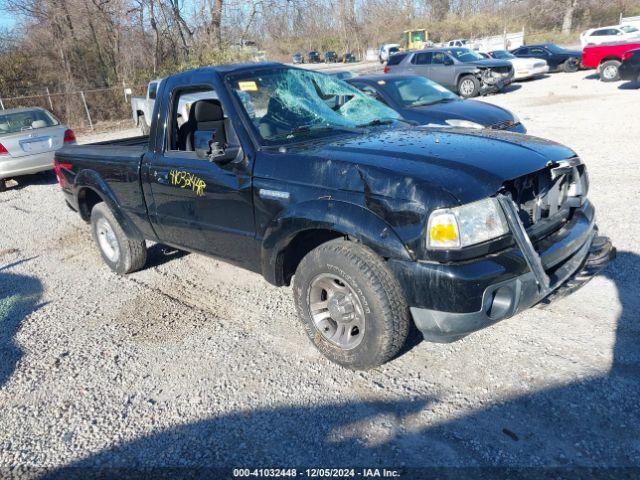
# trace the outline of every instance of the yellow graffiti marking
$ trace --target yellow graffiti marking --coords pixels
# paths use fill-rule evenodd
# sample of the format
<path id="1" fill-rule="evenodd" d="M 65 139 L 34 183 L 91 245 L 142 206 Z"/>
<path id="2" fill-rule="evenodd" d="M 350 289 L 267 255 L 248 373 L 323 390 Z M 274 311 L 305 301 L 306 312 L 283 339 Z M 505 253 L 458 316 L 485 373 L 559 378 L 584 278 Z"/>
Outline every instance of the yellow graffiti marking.
<path id="1" fill-rule="evenodd" d="M 203 196 L 206 188 L 206 184 L 204 180 L 189 172 L 176 170 L 169 170 L 169 178 L 170 184 L 182 188 L 187 188 L 193 190 L 197 196 Z"/>

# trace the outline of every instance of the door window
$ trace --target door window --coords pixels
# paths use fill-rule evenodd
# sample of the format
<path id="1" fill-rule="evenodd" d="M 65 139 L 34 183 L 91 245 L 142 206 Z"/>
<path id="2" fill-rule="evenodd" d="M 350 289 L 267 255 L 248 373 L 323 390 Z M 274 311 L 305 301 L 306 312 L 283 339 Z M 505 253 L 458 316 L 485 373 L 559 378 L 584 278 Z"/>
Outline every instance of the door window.
<path id="1" fill-rule="evenodd" d="M 531 48 L 530 51 L 531 54 L 534 55 L 546 56 L 548 54 L 546 50 L 542 48 Z"/>
<path id="2" fill-rule="evenodd" d="M 204 131 L 210 132 L 213 139 L 221 145 L 227 143 L 227 127 L 223 109 L 215 91 L 209 88 L 190 88 L 186 89 L 176 89 L 172 97 L 172 105 L 168 125 L 168 136 L 167 151 L 194 152 L 193 157 L 197 158 L 195 154 L 195 133 Z"/>
<path id="3" fill-rule="evenodd" d="M 448 56 L 443 52 L 434 52 L 433 54 L 431 63 L 435 65 L 443 65 L 445 64 L 445 60 Z"/>
<path id="4" fill-rule="evenodd" d="M 423 53 L 418 53 L 414 55 L 411 61 L 411 63 L 418 65 L 427 65 L 431 63 L 431 59 L 432 53 L 430 52 L 425 52 Z"/>

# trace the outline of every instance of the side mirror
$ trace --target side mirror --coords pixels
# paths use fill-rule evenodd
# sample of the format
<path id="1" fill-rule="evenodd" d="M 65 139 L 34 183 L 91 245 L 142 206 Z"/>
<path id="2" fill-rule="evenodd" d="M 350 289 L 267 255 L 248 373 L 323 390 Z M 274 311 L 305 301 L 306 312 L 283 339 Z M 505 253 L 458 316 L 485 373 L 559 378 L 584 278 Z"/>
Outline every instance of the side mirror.
<path id="1" fill-rule="evenodd" d="M 443 63 L 445 66 L 449 66 L 453 65 L 454 62 L 453 61 L 450 57 L 445 57 L 443 61 Z"/>
<path id="2" fill-rule="evenodd" d="M 194 134 L 194 148 L 198 158 L 221 164 L 226 164 L 236 159 L 240 151 L 240 145 L 228 145 L 215 141 L 216 129 L 208 131 L 196 131 Z"/>

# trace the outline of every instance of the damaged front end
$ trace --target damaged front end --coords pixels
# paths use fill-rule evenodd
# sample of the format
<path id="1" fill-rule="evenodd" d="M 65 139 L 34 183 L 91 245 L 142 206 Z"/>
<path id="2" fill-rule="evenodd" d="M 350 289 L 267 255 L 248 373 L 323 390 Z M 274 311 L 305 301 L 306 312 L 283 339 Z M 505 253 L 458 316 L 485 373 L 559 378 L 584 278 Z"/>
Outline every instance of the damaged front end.
<path id="1" fill-rule="evenodd" d="M 595 219 L 595 209 L 587 198 L 588 180 L 585 167 L 577 157 L 551 163 L 545 169 L 507 182 L 496 196 L 508 225 L 510 246 L 498 252 L 461 262 L 433 265 L 425 263 L 412 269 L 411 275 L 423 278 L 432 290 L 435 286 L 447 295 L 442 303 L 433 297 L 427 300 L 433 305 L 427 308 L 421 306 L 418 296 L 411 299 L 411 312 L 417 326 L 430 341 L 452 341 L 539 304 L 547 304 L 580 288 L 616 257 L 616 251 L 609 239 L 599 234 Z M 408 273 L 400 270 L 400 279 Z M 422 291 L 423 298 L 428 298 L 428 292 Z"/>
<path id="2" fill-rule="evenodd" d="M 513 82 L 514 70 L 512 66 L 504 67 L 480 68 L 477 77 L 481 84 L 479 95 L 485 95 L 498 92 Z"/>

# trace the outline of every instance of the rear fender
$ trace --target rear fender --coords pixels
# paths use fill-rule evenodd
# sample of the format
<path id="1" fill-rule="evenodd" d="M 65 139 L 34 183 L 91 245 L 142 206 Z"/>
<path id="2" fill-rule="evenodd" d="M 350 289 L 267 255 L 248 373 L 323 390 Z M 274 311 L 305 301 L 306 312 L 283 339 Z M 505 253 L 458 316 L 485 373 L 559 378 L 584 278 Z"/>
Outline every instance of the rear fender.
<path id="1" fill-rule="evenodd" d="M 271 284 L 283 285 L 282 258 L 287 247 L 298 234 L 308 230 L 325 230 L 335 232 L 366 245 L 383 257 L 409 260 L 413 259 L 406 247 L 391 226 L 371 211 L 358 205 L 339 201 L 318 199 L 297 204 L 286 210 L 273 220 L 267 229 L 262 241 L 261 264 L 263 275 Z"/>
<path id="2" fill-rule="evenodd" d="M 106 203 L 124 230 L 128 237 L 138 240 L 144 240 L 144 237 L 140 231 L 125 213 L 120 206 L 117 198 L 107 183 L 102 179 L 98 173 L 92 170 L 81 170 L 76 177 L 74 183 L 74 196 L 79 208 L 80 214 L 84 221 L 90 221 L 90 215 L 80 207 L 81 195 L 83 189 L 89 189 L 98 195 L 102 201 Z"/>

